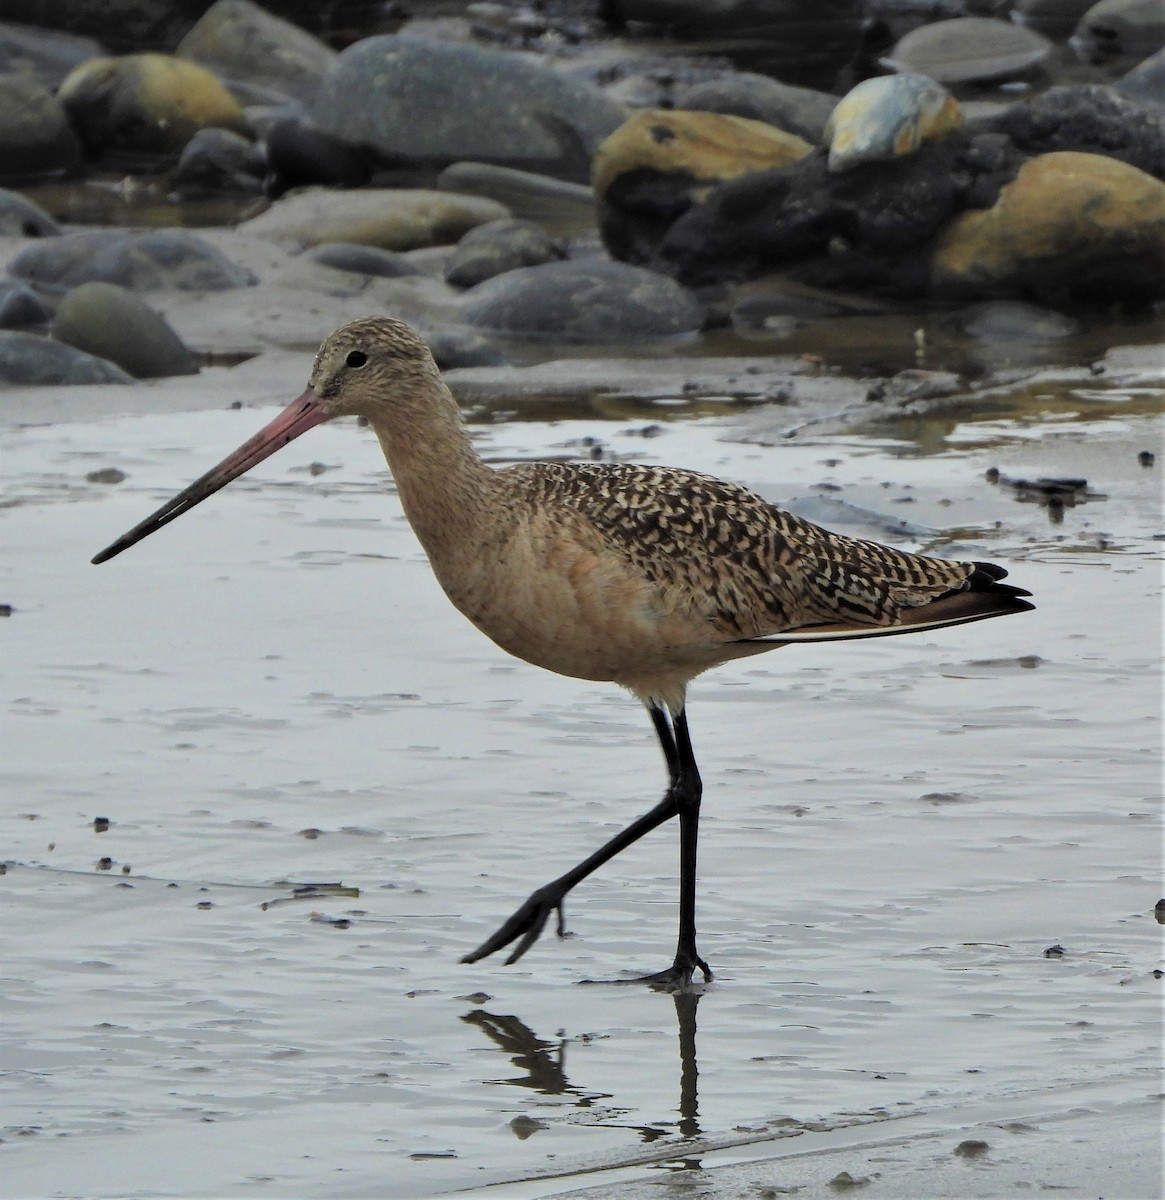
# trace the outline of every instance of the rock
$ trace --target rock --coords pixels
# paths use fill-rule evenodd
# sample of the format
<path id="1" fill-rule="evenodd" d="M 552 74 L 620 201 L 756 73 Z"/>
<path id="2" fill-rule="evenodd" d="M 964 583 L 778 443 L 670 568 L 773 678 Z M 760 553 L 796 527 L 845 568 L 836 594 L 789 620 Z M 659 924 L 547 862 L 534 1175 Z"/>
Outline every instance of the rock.
<path id="1" fill-rule="evenodd" d="M 599 142 L 621 122 L 625 113 L 593 87 L 519 56 L 470 45 L 401 35 L 364 38 L 344 51 L 322 82 L 310 114 L 323 131 L 349 143 L 366 145 L 396 161 L 439 168 L 466 159 L 516 167 L 581 182 L 586 180 L 590 158 Z"/>
<path id="2" fill-rule="evenodd" d="M 509 360 L 490 342 L 481 336 L 460 331 L 439 331 L 425 337 L 436 364 L 443 371 L 458 368 L 506 366 Z"/>
<path id="3" fill-rule="evenodd" d="M 826 126 L 825 139 L 829 147 L 828 165 L 831 172 L 847 171 L 863 163 L 887 160 L 915 153 L 924 140 L 944 137 L 962 125 L 960 105 L 941 85 L 925 75 L 904 73 L 896 75 L 871 78 L 857 85 L 837 104 Z"/>
<path id="4" fill-rule="evenodd" d="M 1049 40 L 1030 28 L 1005 21 L 981 17 L 962 17 L 921 26 L 900 40 L 884 62 L 898 72 L 915 72 L 947 85 L 1017 78 L 1031 72 L 1045 61 L 1052 49 Z"/>
<path id="5" fill-rule="evenodd" d="M 315 36 L 272 14 L 248 0 L 217 0 L 179 43 L 175 56 L 201 64 L 226 81 L 241 80 L 248 84 L 259 83 L 306 102 L 314 95 L 319 82 L 337 57 L 337 53 Z"/>
<path id="6" fill-rule="evenodd" d="M 33 79 L 49 90 L 54 90 L 72 69 L 87 59 L 104 55 L 105 49 L 93 39 L 74 36 L 40 27 L 18 25 L 0 22 L 0 75 L 10 75 Z"/>
<path id="7" fill-rule="evenodd" d="M 1165 129 L 1159 112 L 1124 96 L 1110 86 L 1093 84 L 1055 87 L 1032 99 L 1012 106 L 997 117 L 981 123 L 980 127 L 1005 134 L 1013 144 L 1029 155 L 1068 150 L 1104 155 L 1121 160 L 1159 178 L 1165 178 Z"/>
<path id="8" fill-rule="evenodd" d="M 1160 50 L 1165 39 L 1165 7 L 1157 0 L 1100 0 L 1083 15 L 1071 40 L 1072 48 L 1082 61 L 1125 71 L 1148 56 Z"/>
<path id="9" fill-rule="evenodd" d="M 675 98 L 675 107 L 679 109 L 727 114 L 764 122 L 816 144 L 822 142 L 825 126 L 837 102 L 837 97 L 829 93 L 789 85 L 767 76 L 746 72 L 736 73 L 692 84 L 679 90 Z"/>
<path id="10" fill-rule="evenodd" d="M 997 343 L 1044 343 L 1073 336 L 1080 332 L 1080 323 L 1060 312 L 1021 301 L 996 300 L 970 305 L 955 315 L 953 321 L 959 329 L 975 339 Z"/>
<path id="11" fill-rule="evenodd" d="M 923 142 L 915 154 L 885 162 L 869 162 L 851 171 L 830 173 L 825 156 L 815 154 L 786 168 L 750 174 L 719 184 L 702 204 L 693 206 L 666 229 L 653 264 L 691 287 L 749 279 L 815 259 L 823 269 L 800 275 L 803 281 L 818 286 L 899 295 L 916 295 L 927 289 L 928 273 L 920 249 L 964 205 L 973 177 L 964 140 L 959 136 Z M 1005 153 L 997 169 L 1004 173 L 1008 161 Z"/>
<path id="12" fill-rule="evenodd" d="M 702 312 L 693 295 L 672 280 L 644 269 L 606 261 L 570 261 L 517 269 L 488 281 L 467 292 L 464 319 L 470 326 L 513 337 L 595 343 L 648 340 L 695 333 L 702 325 Z"/>
<path id="13" fill-rule="evenodd" d="M 338 270 L 368 276 L 392 278 L 427 274 L 403 254 L 357 243 L 330 242 L 321 244 L 307 251 L 305 256 L 325 266 Z"/>
<path id="14" fill-rule="evenodd" d="M 262 152 L 248 139 L 227 129 L 208 127 L 197 131 L 182 150 L 171 178 L 175 193 L 185 198 L 212 196 L 228 193 L 260 195 L 268 166 Z"/>
<path id="15" fill-rule="evenodd" d="M 273 121 L 266 137 L 266 149 L 269 174 L 267 189 L 272 196 L 281 196 L 293 188 L 317 185 L 327 185 L 339 187 L 361 187 L 370 181 L 375 160 L 364 148 L 354 146 L 322 131 L 309 121 L 297 116 L 286 116 Z"/>
<path id="16" fill-rule="evenodd" d="M 730 321 L 733 328 L 739 335 L 752 339 L 783 337 L 814 322 L 861 315 L 878 314 L 885 311 L 885 307 L 872 301 L 808 289 L 782 278 L 771 284 L 760 282 L 741 289 L 731 311 Z"/>
<path id="17" fill-rule="evenodd" d="M 119 383 L 132 383 L 133 379 L 113 363 L 100 359 L 47 337 L 25 332 L 0 331 L 0 383 L 15 385 L 73 385 Z"/>
<path id="18" fill-rule="evenodd" d="M 38 205 L 16 192 L 0 189 L 0 236 L 39 237 L 53 236 L 60 233 L 60 228 L 56 221 Z"/>
<path id="19" fill-rule="evenodd" d="M 45 292 L 58 295 L 84 282 L 101 281 L 140 291 L 172 289 L 182 291 L 215 291 L 256 284 L 253 273 L 230 262 L 223 254 L 197 235 L 181 230 L 162 230 L 140 233 L 111 229 L 100 229 L 67 234 L 35 243 L 19 252 L 8 264 L 9 274 L 26 279 Z"/>
<path id="20" fill-rule="evenodd" d="M 671 36 L 700 39 L 703 50 L 730 54 L 738 66 L 795 84 L 821 84 L 851 64 L 861 47 L 864 12 L 863 0 L 715 0 L 606 0 L 601 9 L 603 17 L 620 28 L 630 23 L 663 26 Z"/>
<path id="21" fill-rule="evenodd" d="M 1032 29 L 1053 40 L 1066 40 L 1073 31 L 1079 20 L 1095 0 L 1016 0 L 1011 15 L 1013 20 Z"/>
<path id="22" fill-rule="evenodd" d="M 760 122 L 718 113 L 653 110 L 637 113 L 599 146 L 593 162 L 593 186 L 600 203 L 598 224 L 605 245 L 614 258 L 642 264 L 651 261 L 665 232 L 679 216 L 706 199 L 714 183 L 793 163 L 812 153 L 812 147 L 802 139 Z"/>
<path id="23" fill-rule="evenodd" d="M 196 19 L 203 0 L 4 0 L 4 15 L 8 20 L 100 40 L 106 47 L 117 53 L 175 45 Z"/>
<path id="24" fill-rule="evenodd" d="M 52 317 L 52 309 L 30 288 L 17 282 L 0 279 L 0 329 L 36 329 L 47 327 Z"/>
<path id="25" fill-rule="evenodd" d="M 52 334 L 58 340 L 97 357 L 114 363 L 136 378 L 149 378 L 196 374 L 199 368 L 191 353 L 165 319 L 130 292 L 114 284 L 94 282 L 81 285 L 69 291 L 61 300 L 52 323 Z"/>
<path id="26" fill-rule="evenodd" d="M 15 75 L 0 75 L 0 180 L 17 183 L 77 173 L 82 163 L 81 147 L 67 120 L 64 110 L 55 97 L 38 82 Z"/>
<path id="27" fill-rule="evenodd" d="M 592 225 L 594 214 L 594 197 L 591 187 L 530 172 L 477 162 L 457 162 L 444 169 L 436 180 L 438 190 L 481 196 L 500 202 L 517 217 L 548 220 L 575 226 Z"/>
<path id="28" fill-rule="evenodd" d="M 1114 84 L 1115 90 L 1129 99 L 1160 109 L 1165 107 L 1165 48 L 1140 63 Z"/>
<path id="29" fill-rule="evenodd" d="M 212 125 L 242 131 L 246 128 L 240 107 L 220 81 L 203 67 L 168 55 L 142 54 L 89 60 L 69 74 L 57 93 L 90 159 L 130 166 L 148 165 L 174 159 L 198 129 Z"/>
<path id="30" fill-rule="evenodd" d="M 540 225 L 530 221 L 505 219 L 486 223 L 471 230 L 461 238 L 449 259 L 445 271 L 445 281 L 455 287 L 469 288 L 502 273 L 522 267 L 535 266 L 562 259 L 563 255 L 557 244 Z"/>
<path id="31" fill-rule="evenodd" d="M 1143 172 L 1106 156 L 1057 151 L 1027 161 L 990 210 L 966 212 L 951 223 L 938 240 L 931 258 L 932 288 L 938 296 L 1028 296 L 1057 308 L 1117 305 L 1134 308 L 1165 296 L 1165 184 Z"/>
<path id="32" fill-rule="evenodd" d="M 350 242 L 400 251 L 455 242 L 474 226 L 510 215 L 502 206 L 488 200 L 423 189 L 368 189 L 350 192 L 310 189 L 283 197 L 263 213 L 239 226 L 242 230 L 291 247 L 304 248 L 326 242 Z"/>

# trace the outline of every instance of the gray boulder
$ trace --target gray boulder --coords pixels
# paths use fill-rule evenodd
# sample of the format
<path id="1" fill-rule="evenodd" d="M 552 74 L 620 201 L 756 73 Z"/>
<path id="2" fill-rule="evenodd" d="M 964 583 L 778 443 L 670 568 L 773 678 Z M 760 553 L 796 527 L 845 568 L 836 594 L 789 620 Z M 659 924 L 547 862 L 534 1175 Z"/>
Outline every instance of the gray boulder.
<path id="1" fill-rule="evenodd" d="M 563 255 L 554 239 L 537 223 L 525 220 L 501 219 L 478 226 L 463 236 L 452 253 L 445 269 L 446 282 L 457 287 L 471 287 L 497 275 L 522 267 L 535 266 L 562 259 Z"/>
<path id="2" fill-rule="evenodd" d="M 352 144 L 364 145 L 393 160 L 439 168 L 465 158 L 586 182 L 591 155 L 599 142 L 623 122 L 625 112 L 590 85 L 547 68 L 516 53 L 404 35 L 370 37 L 347 48 L 322 81 L 311 112 L 316 124 L 325 132 Z"/>
<path id="3" fill-rule="evenodd" d="M 0 279 L 0 329 L 34 329 L 47 327 L 53 315 L 51 307 L 31 288 L 15 281 Z"/>
<path id="4" fill-rule="evenodd" d="M 110 360 L 136 378 L 151 378 L 196 374 L 199 368 L 193 356 L 166 320 L 132 293 L 114 284 L 91 282 L 72 289 L 61 300 L 52 323 L 52 335 L 60 341 L 100 358 Z"/>
<path id="5" fill-rule="evenodd" d="M 25 332 L 0 331 L 0 384 L 17 385 L 73 385 L 119 383 L 132 383 L 133 379 L 116 365 L 47 337 Z"/>
<path id="6" fill-rule="evenodd" d="M 34 79 L 15 75 L 0 75 L 0 179 L 17 183 L 50 177 L 74 174 L 79 170 L 82 160 L 81 146 L 68 122 L 64 109 L 55 96 Z"/>
<path id="7" fill-rule="evenodd" d="M 230 83 L 240 79 L 249 85 L 259 83 L 304 101 L 313 95 L 320 80 L 336 58 L 336 52 L 319 39 L 288 21 L 273 15 L 250 0 L 217 0 L 177 46 L 176 56 L 199 63 Z"/>
<path id="8" fill-rule="evenodd" d="M 643 268 L 599 260 L 558 262 L 514 270 L 481 284 L 466 293 L 465 321 L 476 328 L 513 337 L 584 342 L 610 342 L 650 340 L 698 332 L 704 316 L 693 294 L 673 280 Z"/>
<path id="9" fill-rule="evenodd" d="M 201 237 L 182 230 L 162 230 L 136 234 L 111 228 L 72 233 L 40 241 L 19 252 L 8 264 L 9 274 L 28 281 L 49 294 L 60 294 L 81 283 L 96 281 L 112 283 L 134 290 L 215 291 L 256 284 L 256 277 L 248 270 L 233 263 Z"/>
<path id="10" fill-rule="evenodd" d="M 820 144 L 825 126 L 838 100 L 837 96 L 811 89 L 792 86 L 768 77 L 747 72 L 740 72 L 715 79 L 701 81 L 680 90 L 676 97 L 675 107 L 680 109 L 715 112 L 762 121 L 799 136 L 815 144 Z"/>
<path id="11" fill-rule="evenodd" d="M 60 233 L 60 228 L 54 219 L 38 205 L 16 192 L 0 189 L 0 236 L 39 237 L 53 236 Z"/>

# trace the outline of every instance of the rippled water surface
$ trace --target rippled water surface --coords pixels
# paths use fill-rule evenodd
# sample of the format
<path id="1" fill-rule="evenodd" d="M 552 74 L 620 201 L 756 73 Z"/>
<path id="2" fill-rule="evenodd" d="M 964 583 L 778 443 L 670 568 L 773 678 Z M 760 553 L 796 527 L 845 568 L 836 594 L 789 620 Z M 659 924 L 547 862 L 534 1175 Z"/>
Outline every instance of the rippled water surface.
<path id="1" fill-rule="evenodd" d="M 585 883 L 567 905 L 571 939 L 545 938 L 517 967 L 457 962 L 529 893 L 659 799 L 663 769 L 643 711 L 614 688 L 552 676 L 503 656 L 447 605 L 405 523 L 371 434 L 348 425 L 326 426 L 118 560 L 94 569 L 88 557 L 258 428 L 269 414 L 250 410 L 128 418 L 4 431 L 4 680 L 5 1034 L 0 1185 L 7 1196 L 432 1196 L 499 1183 L 492 1196 L 525 1196 L 666 1174 L 787 1138 L 978 1107 L 984 1115 L 1137 1101 L 1157 1090 L 1159 849 L 1160 467 L 1139 467 L 1136 452 L 1160 440 L 1151 416 L 1020 416 L 945 428 L 924 453 L 884 435 L 765 447 L 731 441 L 734 418 L 673 422 L 644 439 L 641 422 L 589 420 L 482 427 L 482 451 L 497 458 L 571 452 L 592 437 L 609 453 L 697 467 L 743 480 L 773 499 L 832 495 L 916 524 L 913 545 L 1002 561 L 1041 604 L 1034 614 L 907 638 L 789 650 L 716 671 L 693 686 L 689 714 L 705 781 L 699 921 L 717 982 L 697 999 L 578 980 L 616 978 L 665 966 L 674 944 L 676 833 L 664 827 Z M 1097 498 L 1067 510 L 1062 521 L 983 478 L 988 465 L 1011 475 L 1086 475 Z M 1069 1163 L 1059 1177 L 1001 1167 L 1028 1189 L 1072 1183 Z M 129 476 L 119 486 L 85 481 L 86 473 L 114 465 Z"/>

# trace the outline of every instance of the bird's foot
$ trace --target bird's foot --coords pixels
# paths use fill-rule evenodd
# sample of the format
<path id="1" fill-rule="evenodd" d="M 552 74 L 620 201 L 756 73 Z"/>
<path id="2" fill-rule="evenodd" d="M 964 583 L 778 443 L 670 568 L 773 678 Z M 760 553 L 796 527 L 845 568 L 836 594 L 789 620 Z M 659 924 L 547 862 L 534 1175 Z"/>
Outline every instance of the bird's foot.
<path id="1" fill-rule="evenodd" d="M 474 963 L 498 951 L 517 938 L 522 939 L 504 962 L 510 966 L 520 959 L 540 936 L 552 911 L 557 911 L 557 936 L 567 937 L 563 904 L 567 890 L 555 884 L 549 884 L 536 890 L 495 933 L 472 952 L 462 957 L 461 963 Z"/>
<path id="2" fill-rule="evenodd" d="M 671 994 L 688 992 L 694 989 L 692 979 L 697 968 L 701 972 L 704 984 L 711 983 L 714 977 L 707 963 L 693 952 L 689 954 L 677 954 L 676 959 L 671 966 L 662 971 L 647 975 L 615 980 L 587 980 L 586 983 L 603 983 L 624 985 L 633 984 L 644 984 L 654 990 Z"/>

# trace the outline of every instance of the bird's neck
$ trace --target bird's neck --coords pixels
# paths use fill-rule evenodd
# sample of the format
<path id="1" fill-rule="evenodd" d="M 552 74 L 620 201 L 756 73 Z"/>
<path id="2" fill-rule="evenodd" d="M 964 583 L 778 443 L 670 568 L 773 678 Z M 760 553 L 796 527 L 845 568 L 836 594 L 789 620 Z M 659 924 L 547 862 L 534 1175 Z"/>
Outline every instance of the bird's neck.
<path id="1" fill-rule="evenodd" d="M 435 566 L 439 560 L 456 556 L 466 546 L 473 546 L 476 532 L 488 509 L 488 498 L 495 485 L 495 473 L 483 463 L 472 444 L 457 404 L 442 381 L 435 379 L 435 394 L 420 407 L 395 409 L 390 421 L 371 420 L 396 484 L 406 516 Z"/>

